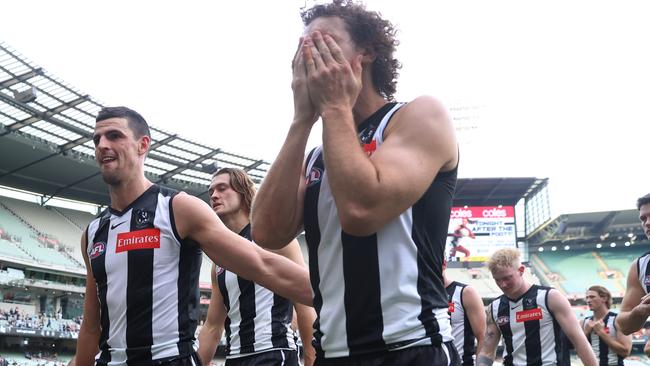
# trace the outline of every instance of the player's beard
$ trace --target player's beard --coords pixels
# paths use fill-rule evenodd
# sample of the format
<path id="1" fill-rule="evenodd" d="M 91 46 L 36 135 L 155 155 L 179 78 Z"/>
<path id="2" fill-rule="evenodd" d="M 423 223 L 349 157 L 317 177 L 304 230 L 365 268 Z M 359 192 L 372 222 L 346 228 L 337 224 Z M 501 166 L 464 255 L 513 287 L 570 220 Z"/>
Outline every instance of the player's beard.
<path id="1" fill-rule="evenodd" d="M 105 183 L 110 186 L 116 186 L 120 185 L 121 181 L 121 180 L 118 175 L 114 172 L 102 172 L 102 177 Z"/>

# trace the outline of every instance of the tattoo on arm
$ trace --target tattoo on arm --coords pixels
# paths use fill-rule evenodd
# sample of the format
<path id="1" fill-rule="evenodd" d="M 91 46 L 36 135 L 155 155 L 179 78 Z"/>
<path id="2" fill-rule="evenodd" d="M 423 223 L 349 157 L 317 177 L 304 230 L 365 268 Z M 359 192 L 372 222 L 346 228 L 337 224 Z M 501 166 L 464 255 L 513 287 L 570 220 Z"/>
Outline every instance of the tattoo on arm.
<path id="1" fill-rule="evenodd" d="M 488 356 L 483 355 L 479 355 L 477 359 L 477 366 L 492 366 L 494 362 L 494 360 L 489 358 Z"/>

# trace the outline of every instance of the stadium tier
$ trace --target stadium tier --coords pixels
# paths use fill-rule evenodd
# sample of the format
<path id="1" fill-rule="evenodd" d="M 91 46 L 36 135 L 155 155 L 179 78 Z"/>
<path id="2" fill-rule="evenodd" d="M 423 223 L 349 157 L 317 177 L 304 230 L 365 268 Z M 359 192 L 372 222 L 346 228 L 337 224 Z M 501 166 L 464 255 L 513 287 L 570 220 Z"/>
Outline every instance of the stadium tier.
<path id="1" fill-rule="evenodd" d="M 0 197 L 0 226 L 5 234 L 5 240 L 9 240 L 18 248 L 36 262 L 43 265 L 52 265 L 72 269 L 81 269 L 83 261 L 72 257 L 75 252 L 73 243 L 78 243 L 81 233 L 77 227 L 66 221 L 64 217 L 50 210 L 31 203 L 5 197 Z M 77 236 L 76 241 L 72 241 L 72 236 Z M 61 241 L 59 237 L 65 238 L 66 242 Z"/>
<path id="2" fill-rule="evenodd" d="M 600 285 L 608 288 L 614 297 L 620 297 L 624 294 L 627 274 L 631 263 L 642 254 L 650 249 L 648 245 L 636 245 L 629 247 L 623 247 L 614 249 L 553 251 L 545 251 L 530 255 L 530 262 L 535 272 L 545 285 L 556 287 L 572 297 L 583 298 L 587 288 L 593 285 Z"/>

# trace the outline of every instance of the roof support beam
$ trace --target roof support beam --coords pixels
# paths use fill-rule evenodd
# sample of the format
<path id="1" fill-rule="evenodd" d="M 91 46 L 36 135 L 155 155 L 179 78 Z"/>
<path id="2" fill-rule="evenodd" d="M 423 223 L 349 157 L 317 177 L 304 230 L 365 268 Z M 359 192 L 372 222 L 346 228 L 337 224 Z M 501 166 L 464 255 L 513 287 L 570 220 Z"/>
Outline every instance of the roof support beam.
<path id="1" fill-rule="evenodd" d="M 222 149 L 217 149 L 201 156 L 194 160 L 165 173 L 158 179 L 156 183 L 163 182 L 170 178 L 174 175 L 191 168 L 195 168 L 195 165 L 207 159 L 211 158 L 215 155 L 219 153 Z"/>
<path id="2" fill-rule="evenodd" d="M 41 68 L 37 68 L 23 74 L 15 76 L 11 78 L 4 81 L 0 82 L 0 90 L 4 89 L 19 83 L 24 82 L 32 78 L 43 74 L 43 70 Z"/>
<path id="3" fill-rule="evenodd" d="M 8 133 L 30 125 L 41 120 L 44 120 L 57 126 L 71 131 L 83 136 L 92 136 L 89 132 L 55 118 L 54 115 L 87 101 L 90 98 L 86 95 L 43 112 L 39 111 L 28 105 L 23 104 L 16 101 L 12 98 L 0 93 L 0 100 L 1 100 L 33 116 L 21 121 L 17 122 L 5 128 L 5 131 L 0 136 L 4 135 Z"/>

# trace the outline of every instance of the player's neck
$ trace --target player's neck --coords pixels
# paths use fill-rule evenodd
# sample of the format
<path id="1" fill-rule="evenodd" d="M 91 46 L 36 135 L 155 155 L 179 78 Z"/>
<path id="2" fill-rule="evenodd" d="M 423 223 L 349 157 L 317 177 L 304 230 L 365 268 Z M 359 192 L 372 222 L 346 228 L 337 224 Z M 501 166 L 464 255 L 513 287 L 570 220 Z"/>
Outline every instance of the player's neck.
<path id="1" fill-rule="evenodd" d="M 368 88 L 364 87 L 358 97 L 353 109 L 353 114 L 356 126 L 360 124 L 388 102 L 372 88 Z"/>
<path id="2" fill-rule="evenodd" d="M 229 215 L 220 216 L 221 219 L 225 226 L 232 231 L 236 233 L 239 233 L 250 223 L 248 214 L 243 210 L 238 210 L 237 212 Z"/>
<path id="3" fill-rule="evenodd" d="M 443 278 L 444 286 L 445 288 L 449 286 L 451 283 L 451 282 L 443 273 Z"/>
<path id="4" fill-rule="evenodd" d="M 154 184 L 143 176 L 141 178 L 133 180 L 117 185 L 109 185 L 109 193 L 111 200 L 111 207 L 118 211 L 122 211 Z"/>
<path id="5" fill-rule="evenodd" d="M 527 292 L 532 286 L 532 284 L 524 280 L 522 284 L 517 291 L 508 296 L 511 299 L 517 299 Z"/>
<path id="6" fill-rule="evenodd" d="M 593 311 L 593 316 L 594 318 L 599 320 L 604 318 L 610 310 L 603 306 L 598 308 Z"/>

